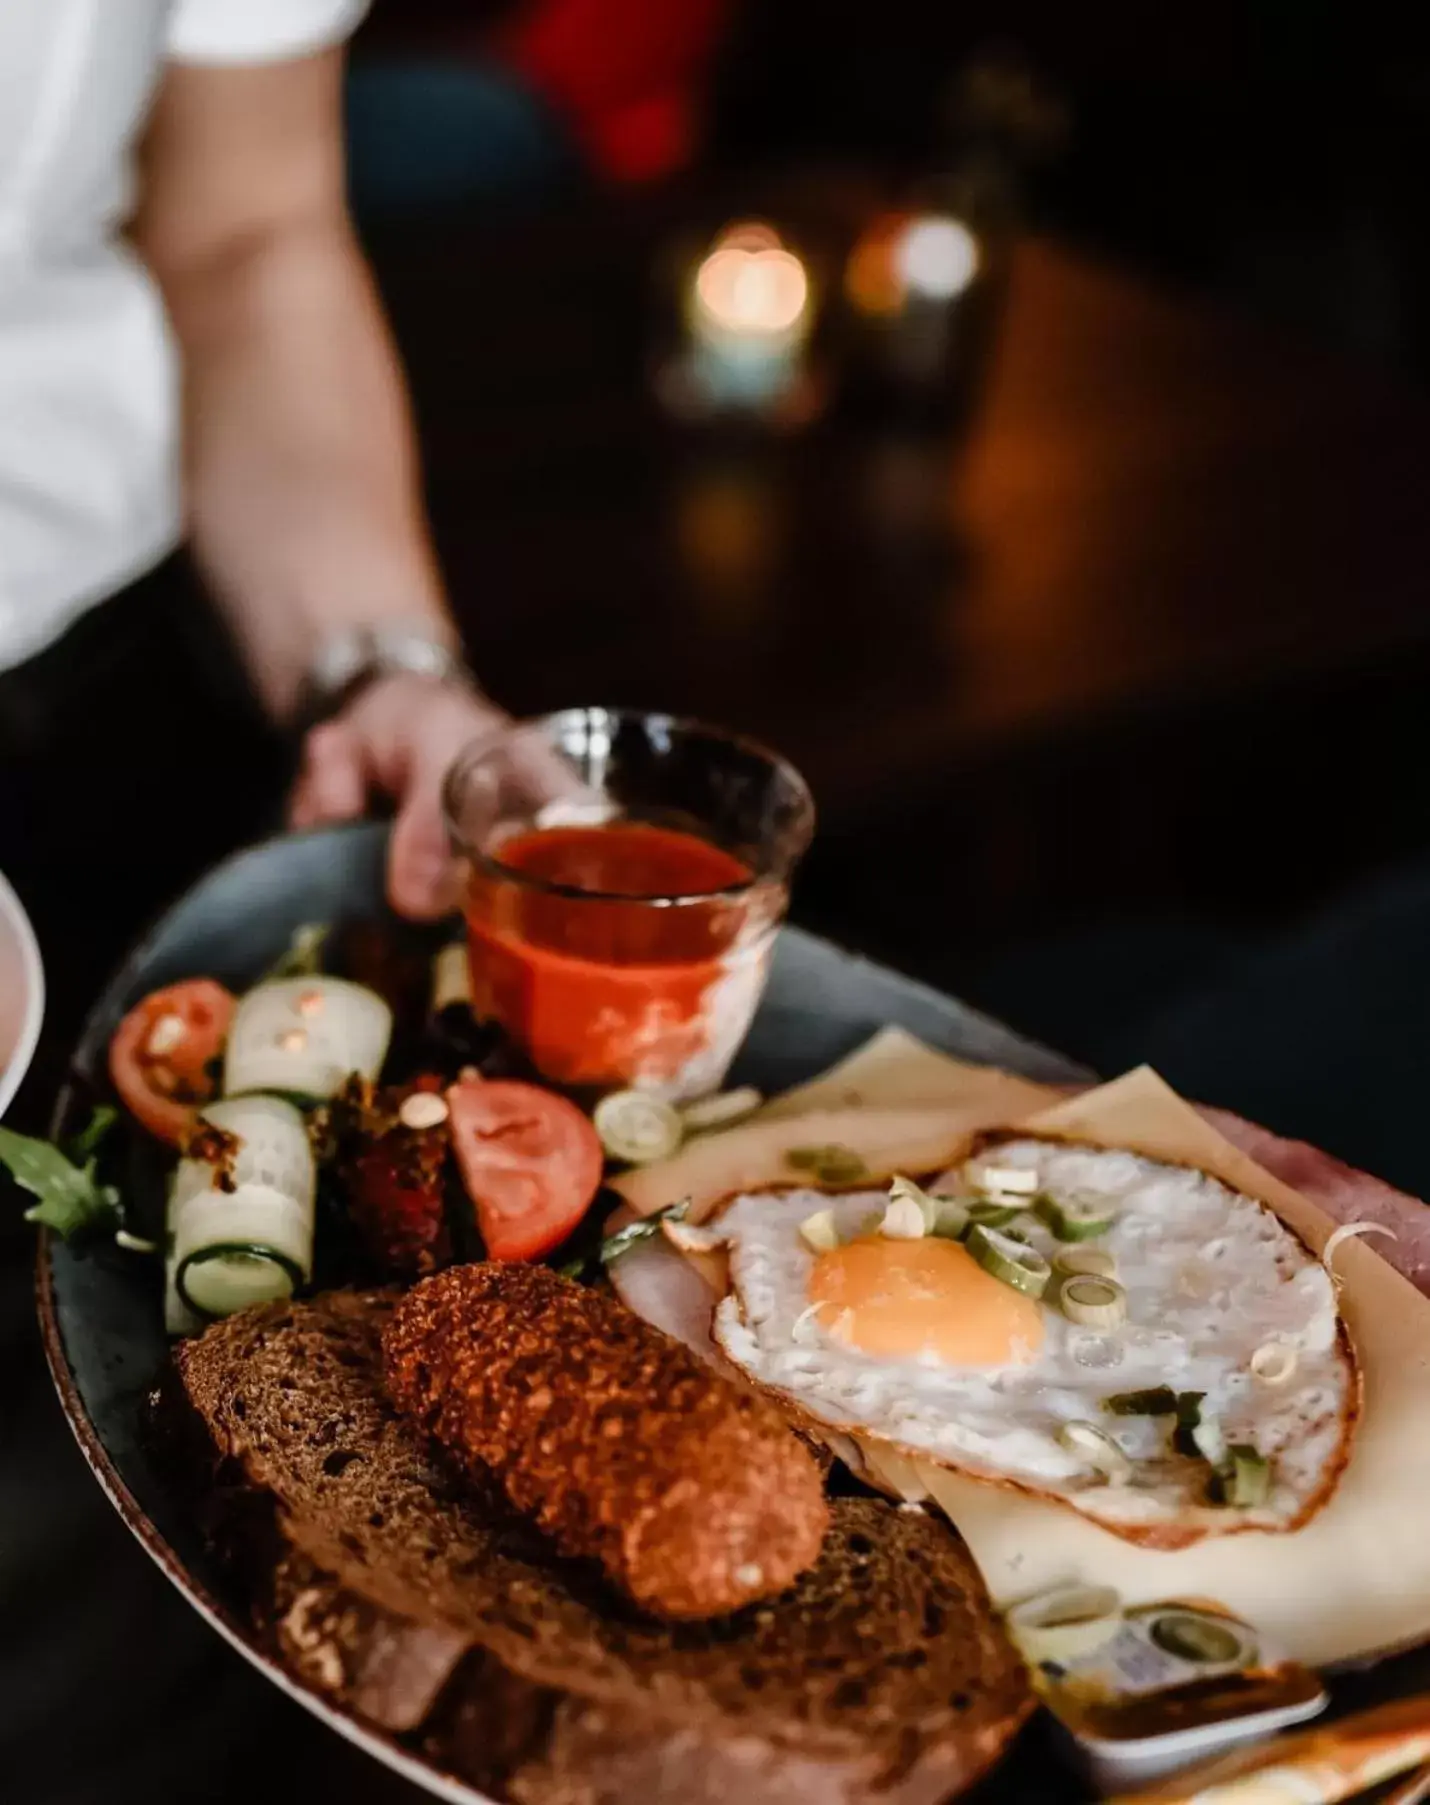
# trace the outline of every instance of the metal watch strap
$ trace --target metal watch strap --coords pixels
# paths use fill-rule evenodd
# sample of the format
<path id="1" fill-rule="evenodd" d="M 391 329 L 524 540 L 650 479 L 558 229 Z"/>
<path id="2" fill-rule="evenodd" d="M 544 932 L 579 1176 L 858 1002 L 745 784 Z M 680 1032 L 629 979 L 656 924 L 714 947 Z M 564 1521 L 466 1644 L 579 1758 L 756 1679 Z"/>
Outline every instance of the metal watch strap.
<path id="1" fill-rule="evenodd" d="M 390 626 L 341 630 L 322 643 L 310 668 L 297 711 L 297 723 L 303 730 L 337 713 L 370 683 L 386 676 L 412 675 L 438 682 L 473 684 L 470 674 L 457 652 L 419 627 Z"/>

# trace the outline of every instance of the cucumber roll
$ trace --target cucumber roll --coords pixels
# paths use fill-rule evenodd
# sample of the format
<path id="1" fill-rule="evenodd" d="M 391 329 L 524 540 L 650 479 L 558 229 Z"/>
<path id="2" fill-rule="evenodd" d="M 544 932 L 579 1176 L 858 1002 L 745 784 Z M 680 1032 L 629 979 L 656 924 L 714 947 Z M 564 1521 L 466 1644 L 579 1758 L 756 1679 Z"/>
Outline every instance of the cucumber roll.
<path id="1" fill-rule="evenodd" d="M 200 1131 L 175 1173 L 169 1213 L 170 1239 L 166 1264 L 172 1276 L 172 1301 L 165 1309 L 170 1322 L 179 1322 L 181 1309 L 205 1318 L 225 1317 L 249 1305 L 289 1296 L 312 1276 L 316 1170 L 303 1119 L 294 1105 L 272 1096 L 244 1096 L 209 1105 L 200 1113 Z"/>

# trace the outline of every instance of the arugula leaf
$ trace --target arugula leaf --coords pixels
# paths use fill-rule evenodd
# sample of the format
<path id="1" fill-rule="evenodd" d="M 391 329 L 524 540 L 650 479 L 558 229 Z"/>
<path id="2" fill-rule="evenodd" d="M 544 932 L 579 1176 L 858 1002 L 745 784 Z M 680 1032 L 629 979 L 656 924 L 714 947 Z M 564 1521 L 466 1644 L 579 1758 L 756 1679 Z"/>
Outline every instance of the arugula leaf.
<path id="1" fill-rule="evenodd" d="M 71 1161 L 81 1164 L 96 1155 L 100 1146 L 119 1119 L 120 1111 L 112 1105 L 98 1105 L 93 1109 L 89 1122 L 66 1142 L 65 1151 Z"/>
<path id="2" fill-rule="evenodd" d="M 53 1144 L 0 1127 L 0 1161 L 8 1167 L 16 1182 L 40 1200 L 25 1212 L 25 1219 L 50 1227 L 67 1240 L 85 1231 L 101 1227 L 118 1227 L 121 1221 L 117 1188 L 97 1182 L 95 1161 L 92 1157 L 82 1166 L 75 1165 Z"/>
<path id="3" fill-rule="evenodd" d="M 330 923 L 309 923 L 301 925 L 293 931 L 289 946 L 265 975 L 265 981 L 289 977 L 318 975 L 321 971 L 327 942 L 332 930 Z"/>

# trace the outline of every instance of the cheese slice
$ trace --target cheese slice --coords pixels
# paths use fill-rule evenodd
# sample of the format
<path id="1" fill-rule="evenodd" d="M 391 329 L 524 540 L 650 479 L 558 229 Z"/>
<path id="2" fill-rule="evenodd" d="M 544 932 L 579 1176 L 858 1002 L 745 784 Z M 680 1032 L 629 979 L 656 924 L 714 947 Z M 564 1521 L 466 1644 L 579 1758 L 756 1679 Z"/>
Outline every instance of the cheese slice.
<path id="1" fill-rule="evenodd" d="M 1309 1665 L 1346 1661 L 1430 1639 L 1430 1538 L 1422 1529 L 1430 1482 L 1430 1303 L 1364 1241 L 1351 1241 L 1336 1252 L 1342 1307 L 1363 1372 L 1364 1412 L 1348 1468 L 1328 1505 L 1301 1532 L 1214 1537 L 1183 1551 L 1163 1552 L 1133 1547 L 1064 1508 L 878 1449 L 879 1480 L 905 1497 L 934 1497 L 960 1529 L 1000 1606 L 1064 1582 L 1111 1585 L 1131 1604 L 1193 1595 L 1216 1598 Z M 628 1176 L 619 1187 L 642 1213 L 692 1193 L 700 1215 L 728 1192 L 791 1180 L 783 1155 L 792 1146 L 836 1143 L 857 1149 L 875 1174 L 927 1170 L 960 1153 L 970 1133 L 1009 1125 L 1061 1133 L 1197 1166 L 1267 1203 L 1317 1251 L 1336 1226 L 1326 1214 L 1237 1149 L 1146 1068 L 1076 1096 L 986 1068 L 966 1066 L 892 1029 L 821 1079 L 776 1102 L 749 1124 L 692 1142 L 673 1160 Z M 721 1284 L 720 1266 L 705 1259 L 712 1303 Z M 648 1257 L 680 1260 L 673 1249 L 656 1245 Z"/>

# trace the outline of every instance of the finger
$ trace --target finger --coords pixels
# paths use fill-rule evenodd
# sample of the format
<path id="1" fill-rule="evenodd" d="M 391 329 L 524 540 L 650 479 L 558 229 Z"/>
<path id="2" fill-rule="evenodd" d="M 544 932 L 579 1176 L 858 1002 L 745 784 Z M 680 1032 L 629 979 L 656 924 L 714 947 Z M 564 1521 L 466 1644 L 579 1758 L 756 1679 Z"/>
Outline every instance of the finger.
<path id="1" fill-rule="evenodd" d="M 303 766 L 290 803 L 290 821 L 295 828 L 352 819 L 364 813 L 367 797 L 366 766 L 361 739 L 343 722 L 331 722 L 313 730 L 305 742 Z"/>
<path id="2" fill-rule="evenodd" d="M 457 901 L 457 874 L 440 808 L 441 769 L 419 767 L 414 773 L 393 828 L 389 844 L 388 881 L 389 900 L 396 912 L 416 920 L 434 920 L 452 911 Z"/>

